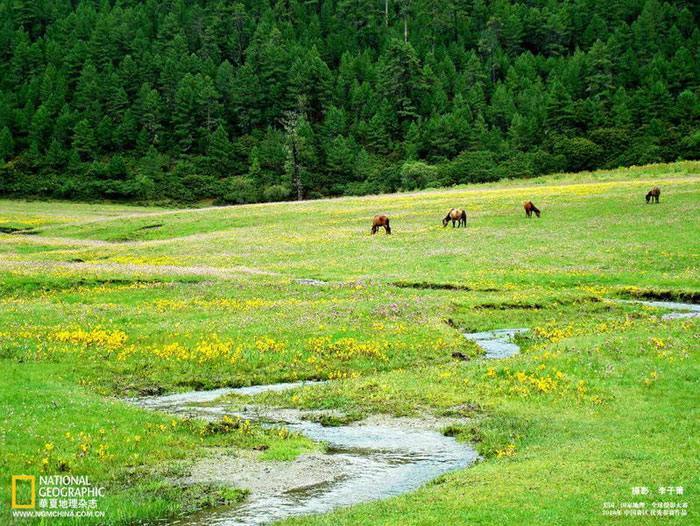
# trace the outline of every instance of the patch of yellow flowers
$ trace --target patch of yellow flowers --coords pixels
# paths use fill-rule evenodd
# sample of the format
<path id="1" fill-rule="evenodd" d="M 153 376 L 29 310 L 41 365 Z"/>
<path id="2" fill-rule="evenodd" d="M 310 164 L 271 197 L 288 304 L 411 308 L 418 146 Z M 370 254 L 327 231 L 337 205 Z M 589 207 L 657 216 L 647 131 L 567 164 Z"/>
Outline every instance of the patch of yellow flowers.
<path id="1" fill-rule="evenodd" d="M 127 334 L 120 330 L 110 330 L 98 328 L 89 330 L 78 328 L 76 329 L 67 329 L 54 331 L 50 336 L 54 341 L 64 343 L 87 346 L 96 345 L 112 348 L 118 348 L 124 346 L 128 338 Z"/>
<path id="2" fill-rule="evenodd" d="M 544 326 L 538 326 L 533 329 L 533 334 L 537 337 L 553 343 L 556 343 L 566 338 L 571 337 L 574 333 L 572 326 L 561 327 L 551 324 Z"/>
<path id="3" fill-rule="evenodd" d="M 511 443 L 504 447 L 504 448 L 496 450 L 496 458 L 510 457 L 514 456 L 516 453 L 516 445 Z"/>
<path id="4" fill-rule="evenodd" d="M 220 339 L 218 335 L 215 334 L 206 339 L 201 340 L 191 347 L 187 347 L 177 342 L 152 347 L 146 350 L 159 358 L 166 360 L 189 361 L 195 362 L 201 364 L 208 362 L 220 360 L 225 360 L 231 363 L 237 363 L 241 358 L 244 348 L 240 345 L 236 346 L 233 341 Z"/>
<path id="5" fill-rule="evenodd" d="M 589 400 L 598 405 L 603 404 L 603 399 L 598 396 L 588 396 L 588 389 L 584 380 L 574 381 L 565 373 L 553 367 L 547 367 L 543 362 L 532 371 L 521 370 L 511 371 L 508 367 L 498 371 L 492 367 L 486 371 L 486 376 L 489 380 L 497 382 L 504 392 L 525 397 L 532 395 L 540 395 L 553 394 L 561 396 L 571 392 L 580 400 Z"/>
<path id="6" fill-rule="evenodd" d="M 333 340 L 329 337 L 318 337 L 307 340 L 307 349 L 315 355 L 331 357 L 344 361 L 349 361 L 358 358 L 372 358 L 384 361 L 389 361 L 386 352 L 389 348 L 389 342 L 362 342 L 355 339 L 347 337 Z"/>
<path id="7" fill-rule="evenodd" d="M 286 343 L 274 339 L 269 337 L 258 337 L 255 342 L 255 346 L 258 351 L 262 353 L 278 352 L 283 352 L 286 348 Z"/>
<path id="8" fill-rule="evenodd" d="M 254 311 L 258 309 L 273 307 L 277 302 L 258 298 L 244 299 L 244 300 L 224 298 L 216 298 L 214 299 L 195 299 L 191 300 L 169 299 L 160 299 L 154 300 L 151 304 L 156 311 L 163 312 L 183 310 L 192 308 L 230 310 L 242 312 Z"/>

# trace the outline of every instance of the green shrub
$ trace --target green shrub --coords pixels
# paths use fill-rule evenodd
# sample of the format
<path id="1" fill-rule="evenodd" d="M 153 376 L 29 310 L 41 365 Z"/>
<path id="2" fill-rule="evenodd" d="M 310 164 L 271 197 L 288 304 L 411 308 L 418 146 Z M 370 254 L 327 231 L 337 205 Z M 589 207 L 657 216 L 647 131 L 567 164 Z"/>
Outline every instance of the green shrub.
<path id="1" fill-rule="evenodd" d="M 401 187 L 406 190 L 412 190 L 426 188 L 430 183 L 434 183 L 438 177 L 438 171 L 437 167 L 428 164 L 421 161 L 407 161 L 400 168 Z"/>

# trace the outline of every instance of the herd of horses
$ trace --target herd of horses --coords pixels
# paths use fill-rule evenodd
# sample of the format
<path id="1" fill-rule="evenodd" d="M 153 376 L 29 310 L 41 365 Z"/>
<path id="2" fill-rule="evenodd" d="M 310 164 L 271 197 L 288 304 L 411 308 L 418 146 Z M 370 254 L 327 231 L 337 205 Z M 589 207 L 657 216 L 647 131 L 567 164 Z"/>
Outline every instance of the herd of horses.
<path id="1" fill-rule="evenodd" d="M 458 208 L 452 208 L 442 220 L 443 227 L 446 227 L 451 221 L 453 228 L 467 227 L 467 215 L 466 210 Z M 374 235 L 379 229 L 384 228 L 387 234 L 391 234 L 390 218 L 386 215 L 375 215 L 372 222 L 371 234 Z M 537 218 L 541 217 L 541 211 L 535 206 L 533 202 L 528 200 L 522 204 L 527 218 L 532 218 L 533 213 Z M 647 204 L 652 203 L 659 203 L 659 199 L 661 191 L 659 187 L 655 185 L 645 196 Z"/>

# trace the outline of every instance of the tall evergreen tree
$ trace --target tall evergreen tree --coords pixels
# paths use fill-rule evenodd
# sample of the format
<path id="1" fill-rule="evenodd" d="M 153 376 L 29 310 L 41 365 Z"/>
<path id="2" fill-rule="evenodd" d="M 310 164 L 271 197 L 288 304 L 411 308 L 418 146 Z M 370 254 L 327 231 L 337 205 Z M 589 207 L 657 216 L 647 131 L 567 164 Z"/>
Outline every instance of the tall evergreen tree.
<path id="1" fill-rule="evenodd" d="M 511 0 L 361 0 L 264 2 L 211 0 L 159 2 L 91 2 L 0 0 L 0 170 L 11 170 L 25 193 L 86 198 L 142 198 L 149 196 L 177 200 L 217 199 L 240 202 L 298 197 L 298 182 L 304 198 L 349 192 L 390 191 L 401 185 L 401 168 L 407 159 L 426 173 L 435 171 L 424 163 L 439 164 L 443 184 L 506 175 L 517 177 L 566 168 L 611 166 L 698 156 L 700 113 L 698 109 L 700 29 L 697 8 L 681 0 L 611 0 L 604 5 L 589 0 L 524 2 Z M 65 185 L 47 185 L 57 172 L 65 173 Z M 428 177 L 410 177 L 412 184 L 427 184 Z"/>
<path id="2" fill-rule="evenodd" d="M 0 131 L 0 162 L 4 162 L 8 160 L 11 156 L 14 148 L 14 144 L 11 132 L 8 127 L 4 126 Z"/>

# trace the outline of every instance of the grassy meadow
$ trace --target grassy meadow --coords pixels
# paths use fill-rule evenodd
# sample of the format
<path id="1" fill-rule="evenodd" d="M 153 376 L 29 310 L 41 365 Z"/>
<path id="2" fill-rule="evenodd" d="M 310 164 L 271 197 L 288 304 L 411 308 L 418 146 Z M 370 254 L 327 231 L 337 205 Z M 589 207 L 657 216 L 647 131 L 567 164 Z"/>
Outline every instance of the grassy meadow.
<path id="1" fill-rule="evenodd" d="M 212 506 L 233 504 L 246 496 L 234 488 L 200 485 L 181 489 L 177 482 L 194 460 L 220 447 L 232 452 L 266 446 L 262 459 L 287 459 L 322 446 L 303 437 L 234 419 L 209 424 L 140 410 L 124 402 L 123 398 L 189 390 L 311 379 L 332 380 L 323 386 L 259 395 L 259 402 L 291 407 L 339 409 L 354 417 L 372 414 L 462 416 L 465 423 L 447 431 L 475 443 L 484 460 L 469 469 L 449 474 L 409 495 L 287 522 L 297 525 L 454 524 L 642 524 L 699 522 L 700 376 L 698 319 L 661 320 L 663 311 L 618 299 L 671 299 L 700 302 L 700 162 L 681 162 L 591 173 L 569 174 L 407 194 L 182 210 L 111 205 L 0 201 L 0 230 L 0 262 L 0 417 L 1 523 L 9 522 L 9 474 L 84 473 L 108 487 L 103 525 L 146 523 Z M 478 360 L 480 350 L 460 333 L 510 327 L 530 327 L 531 333 L 518 337 L 523 353 L 503 361 Z M 688 503 L 687 517 L 606 517 L 603 503 L 670 500 Z M 442 228 L 441 219 L 452 206 L 468 209 L 468 229 Z M 371 217 L 381 212 L 391 216 L 393 235 L 369 235 Z M 646 205 L 643 194 L 654 184 L 662 188 L 660 205 Z M 543 211 L 541 219 L 526 219 L 521 204 L 530 199 Z M 683 486 L 684 495 L 664 498 L 657 489 Z M 632 495 L 632 487 L 650 487 L 649 495 Z M 456 350 L 473 358 L 467 362 L 452 359 Z"/>

